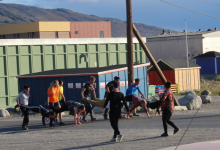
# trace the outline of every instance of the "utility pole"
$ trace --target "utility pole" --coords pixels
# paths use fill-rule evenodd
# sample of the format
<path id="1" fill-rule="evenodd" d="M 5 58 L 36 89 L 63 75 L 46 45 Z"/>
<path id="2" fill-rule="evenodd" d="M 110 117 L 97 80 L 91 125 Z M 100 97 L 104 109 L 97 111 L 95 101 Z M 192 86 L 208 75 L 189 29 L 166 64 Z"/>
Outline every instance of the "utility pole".
<path id="1" fill-rule="evenodd" d="M 126 0 L 127 16 L 127 57 L 128 73 L 128 86 L 130 86 L 133 82 L 134 78 L 133 74 L 134 76 L 133 63 L 133 29 L 132 12 L 132 0 Z"/>

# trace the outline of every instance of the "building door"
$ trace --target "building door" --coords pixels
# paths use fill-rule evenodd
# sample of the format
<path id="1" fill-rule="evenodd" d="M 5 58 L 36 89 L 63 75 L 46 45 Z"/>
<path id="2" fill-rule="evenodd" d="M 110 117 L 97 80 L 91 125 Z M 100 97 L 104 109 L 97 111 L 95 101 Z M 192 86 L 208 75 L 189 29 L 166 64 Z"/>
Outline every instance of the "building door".
<path id="1" fill-rule="evenodd" d="M 100 31 L 100 38 L 104 38 L 104 32 L 102 31 Z"/>

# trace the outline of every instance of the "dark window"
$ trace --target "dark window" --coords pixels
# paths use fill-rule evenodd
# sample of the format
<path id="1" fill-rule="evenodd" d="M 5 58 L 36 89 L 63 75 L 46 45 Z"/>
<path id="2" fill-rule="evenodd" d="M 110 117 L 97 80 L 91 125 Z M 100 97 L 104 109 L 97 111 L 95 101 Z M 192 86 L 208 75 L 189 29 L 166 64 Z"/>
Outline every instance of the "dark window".
<path id="1" fill-rule="evenodd" d="M 4 40 L 6 38 L 4 34 L 3 37 Z"/>
<path id="2" fill-rule="evenodd" d="M 78 31 L 74 31 L 76 32 L 74 33 L 78 35 Z"/>
<path id="3" fill-rule="evenodd" d="M 20 38 L 20 36 L 21 35 L 17 34 L 17 38 Z"/>
<path id="4" fill-rule="evenodd" d="M 0 39 L 4 38 L 2 37 L 4 36 L 0 35 Z"/>
<path id="5" fill-rule="evenodd" d="M 104 32 L 102 31 L 100 31 L 100 38 L 104 38 Z"/>
<path id="6" fill-rule="evenodd" d="M 188 57 L 190 57 L 190 54 L 188 54 Z"/>
<path id="7" fill-rule="evenodd" d="M 55 32 L 55 38 L 60 38 L 58 36 L 58 32 Z"/>
<path id="8" fill-rule="evenodd" d="M 17 34 L 14 34 L 14 39 L 18 38 L 17 37 Z"/>
<path id="9" fill-rule="evenodd" d="M 31 38 L 31 33 L 28 33 L 28 38 Z"/>
<path id="10" fill-rule="evenodd" d="M 33 31 L 31 36 L 34 40 L 35 36 L 35 35 Z"/>

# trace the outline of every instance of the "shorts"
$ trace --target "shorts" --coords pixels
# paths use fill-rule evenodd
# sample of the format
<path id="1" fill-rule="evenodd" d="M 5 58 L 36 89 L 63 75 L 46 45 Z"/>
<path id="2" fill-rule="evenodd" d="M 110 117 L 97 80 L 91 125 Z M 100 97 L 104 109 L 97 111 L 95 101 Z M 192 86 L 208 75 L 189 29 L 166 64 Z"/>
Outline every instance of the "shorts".
<path id="1" fill-rule="evenodd" d="M 60 105 L 60 102 L 59 101 L 55 103 L 51 103 L 50 101 L 49 106 L 51 107 L 55 107 Z"/>

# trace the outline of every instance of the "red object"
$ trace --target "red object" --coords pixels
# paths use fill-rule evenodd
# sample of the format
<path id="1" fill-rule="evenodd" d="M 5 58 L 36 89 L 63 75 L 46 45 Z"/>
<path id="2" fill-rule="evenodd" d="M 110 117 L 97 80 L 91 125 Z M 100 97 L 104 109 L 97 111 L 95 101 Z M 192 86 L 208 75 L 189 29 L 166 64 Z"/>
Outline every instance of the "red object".
<path id="1" fill-rule="evenodd" d="M 70 22 L 70 37 L 73 38 L 99 38 L 103 35 L 104 38 L 111 38 L 111 22 L 106 22 L 108 21 L 102 22 L 103 21 L 97 22 L 86 22 L 80 21 L 82 22 Z M 101 32 L 103 33 L 100 33 Z"/>
<path id="2" fill-rule="evenodd" d="M 159 76 L 157 72 L 155 71 L 150 71 L 148 72 L 149 74 L 149 85 L 164 85 Z M 162 71 L 166 79 L 171 81 L 172 84 L 175 84 L 175 74 L 174 70 L 164 70 L 166 71 Z"/>

